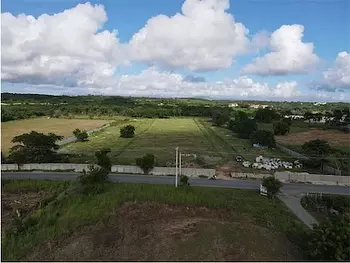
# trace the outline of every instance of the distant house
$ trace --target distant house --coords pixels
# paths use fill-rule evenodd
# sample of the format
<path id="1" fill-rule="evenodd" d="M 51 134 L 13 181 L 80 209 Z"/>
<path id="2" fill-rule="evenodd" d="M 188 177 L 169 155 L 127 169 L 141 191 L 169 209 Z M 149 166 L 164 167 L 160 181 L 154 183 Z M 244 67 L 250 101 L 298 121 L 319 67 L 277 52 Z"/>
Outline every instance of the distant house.
<path id="1" fill-rule="evenodd" d="M 321 105 L 325 105 L 328 103 L 324 102 L 315 102 L 317 103 L 312 104 L 316 106 Z"/>
<path id="2" fill-rule="evenodd" d="M 294 120 L 299 119 L 304 119 L 304 116 L 302 115 L 285 115 L 284 118 L 289 118 Z"/>
<path id="3" fill-rule="evenodd" d="M 238 104 L 236 103 L 232 103 L 227 106 L 231 108 L 234 107 L 238 107 Z"/>
<path id="4" fill-rule="evenodd" d="M 272 106 L 268 105 L 253 104 L 250 104 L 250 108 L 258 109 L 259 108 L 268 108 L 268 107 L 272 108 Z"/>

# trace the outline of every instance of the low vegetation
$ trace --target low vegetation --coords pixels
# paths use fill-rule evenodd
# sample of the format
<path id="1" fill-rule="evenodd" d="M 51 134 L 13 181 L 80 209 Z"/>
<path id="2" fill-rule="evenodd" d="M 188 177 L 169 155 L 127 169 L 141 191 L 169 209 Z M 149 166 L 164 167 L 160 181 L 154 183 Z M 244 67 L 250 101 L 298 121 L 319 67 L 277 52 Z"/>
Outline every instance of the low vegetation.
<path id="1" fill-rule="evenodd" d="M 73 135 L 76 137 L 77 141 L 82 142 L 87 141 L 88 139 L 88 135 L 86 131 L 85 130 L 81 130 L 77 128 L 77 130 L 76 128 L 73 132 Z"/>
<path id="2" fill-rule="evenodd" d="M 282 182 L 277 179 L 274 176 L 264 177 L 262 184 L 267 189 L 267 193 L 270 198 L 274 198 L 280 191 L 281 187 L 283 186 Z"/>
<path id="3" fill-rule="evenodd" d="M 194 260 L 198 259 L 205 260 L 298 260 L 302 257 L 296 245 L 305 228 L 279 200 L 266 200 L 254 191 L 191 187 L 186 190 L 165 185 L 106 183 L 102 192 L 86 195 L 72 190 L 80 183 L 33 181 L 25 180 L 20 182 L 16 181 L 2 181 L 3 194 L 10 190 L 21 192 L 44 187 L 62 191 L 56 197 L 31 213 L 20 219 L 24 224 L 20 231 L 7 230 L 2 239 L 2 260 L 121 260 Z M 168 248 L 168 244 L 175 249 L 174 254 Z M 154 249 L 146 249 L 150 244 Z"/>

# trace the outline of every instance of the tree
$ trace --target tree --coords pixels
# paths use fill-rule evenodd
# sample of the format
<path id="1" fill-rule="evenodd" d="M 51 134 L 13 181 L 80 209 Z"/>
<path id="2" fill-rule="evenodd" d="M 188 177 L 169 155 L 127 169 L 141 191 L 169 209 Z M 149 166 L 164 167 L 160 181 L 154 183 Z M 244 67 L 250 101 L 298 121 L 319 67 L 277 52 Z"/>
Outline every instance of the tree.
<path id="1" fill-rule="evenodd" d="M 147 174 L 154 168 L 155 160 L 155 156 L 153 154 L 149 153 L 148 153 L 147 154 L 140 158 L 137 158 L 136 160 L 136 164 L 143 170 L 145 174 Z"/>
<path id="2" fill-rule="evenodd" d="M 123 127 L 120 130 L 120 137 L 126 138 L 130 138 L 134 137 L 135 127 L 131 125 L 127 125 Z"/>
<path id="3" fill-rule="evenodd" d="M 235 127 L 234 131 L 237 132 L 239 137 L 245 139 L 249 139 L 252 133 L 257 130 L 257 125 L 255 121 L 256 120 L 247 119 L 237 123 L 234 127 Z"/>
<path id="4" fill-rule="evenodd" d="M 216 126 L 221 126 L 223 125 L 229 121 L 229 115 L 227 113 L 221 112 L 214 112 L 213 115 L 213 122 L 214 122 Z"/>
<path id="5" fill-rule="evenodd" d="M 263 146 L 266 146 L 271 148 L 276 146 L 276 142 L 274 136 L 274 135 L 271 131 L 263 130 L 258 130 L 254 132 L 253 132 L 251 136 L 251 139 L 253 143 L 257 143 Z"/>
<path id="6" fill-rule="evenodd" d="M 337 216 L 333 218 L 320 223 L 319 225 L 314 225 L 312 232 L 306 236 L 306 247 L 305 249 L 307 254 L 311 260 L 326 261 L 350 261 L 350 221 L 348 216 Z"/>
<path id="7" fill-rule="evenodd" d="M 111 171 L 111 159 L 106 155 L 112 151 L 108 148 L 103 148 L 105 149 L 100 150 L 95 153 L 95 156 L 97 160 L 97 165 L 98 165 L 105 170 L 109 172 Z"/>
<path id="8" fill-rule="evenodd" d="M 241 121 L 246 120 L 248 119 L 248 115 L 243 111 L 236 111 L 234 115 L 235 121 Z"/>
<path id="9" fill-rule="evenodd" d="M 6 159 L 2 152 L 1 153 L 1 164 L 6 164 Z"/>
<path id="10" fill-rule="evenodd" d="M 9 158 L 10 159 L 19 165 L 26 163 L 43 163 L 52 162 L 56 161 L 58 156 L 55 151 L 60 147 L 55 143 L 60 140 L 64 137 L 51 133 L 47 135 L 33 131 L 32 132 L 13 137 L 12 143 L 18 143 L 10 149 Z"/>
<path id="11" fill-rule="evenodd" d="M 88 139 L 88 135 L 86 131 L 85 130 L 81 130 L 77 128 L 77 129 L 74 130 L 73 133 L 77 140 L 77 141 L 81 142 L 89 140 Z"/>
<path id="12" fill-rule="evenodd" d="M 189 179 L 189 177 L 185 175 L 181 175 L 180 178 L 180 182 L 179 186 L 182 187 L 190 186 Z"/>
<path id="13" fill-rule="evenodd" d="M 326 157 L 330 154 L 332 150 L 330 146 L 327 141 L 323 140 L 315 139 L 317 140 L 312 140 L 303 144 L 302 147 L 302 151 L 307 155 L 313 159 L 313 162 L 319 164 L 316 166 L 321 166 L 322 169 L 324 167 L 323 166 L 326 161 Z"/>
<path id="14" fill-rule="evenodd" d="M 281 187 L 283 186 L 282 182 L 275 178 L 276 177 L 270 176 L 264 178 L 262 184 L 267 190 L 268 196 L 272 198 L 279 192 Z"/>
<path id="15" fill-rule="evenodd" d="M 281 121 L 277 122 L 273 124 L 274 134 L 277 135 L 283 135 L 287 134 L 290 130 L 290 125 L 285 121 Z"/>
<path id="16" fill-rule="evenodd" d="M 265 109 L 258 109 L 255 115 L 255 119 L 257 122 L 270 123 L 274 120 L 276 120 L 280 118 L 279 114 L 273 109 L 267 108 L 263 108 Z"/>

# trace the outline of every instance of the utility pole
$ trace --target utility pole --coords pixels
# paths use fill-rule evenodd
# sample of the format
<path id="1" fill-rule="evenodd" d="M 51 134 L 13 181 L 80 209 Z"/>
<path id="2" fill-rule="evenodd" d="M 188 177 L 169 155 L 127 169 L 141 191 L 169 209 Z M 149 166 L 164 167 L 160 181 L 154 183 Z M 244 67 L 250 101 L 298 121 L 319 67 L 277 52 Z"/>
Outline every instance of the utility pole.
<path id="1" fill-rule="evenodd" d="M 180 151 L 179 156 L 179 174 L 181 177 L 182 173 L 182 154 Z"/>
<path id="2" fill-rule="evenodd" d="M 177 187 L 178 183 L 178 151 L 179 147 L 176 147 L 176 160 L 175 175 L 175 187 Z"/>

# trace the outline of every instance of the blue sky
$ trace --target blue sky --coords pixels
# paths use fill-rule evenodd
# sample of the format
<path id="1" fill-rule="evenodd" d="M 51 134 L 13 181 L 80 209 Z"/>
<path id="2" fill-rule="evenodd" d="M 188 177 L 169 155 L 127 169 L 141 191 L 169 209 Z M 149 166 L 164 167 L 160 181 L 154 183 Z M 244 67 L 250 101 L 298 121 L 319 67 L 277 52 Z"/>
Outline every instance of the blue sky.
<path id="1" fill-rule="evenodd" d="M 272 88 L 279 83 L 290 82 L 296 82 L 299 93 L 289 97 L 307 97 L 317 91 L 310 89 L 310 82 L 315 82 L 320 87 L 328 86 L 332 83 L 336 83 L 340 88 L 331 86 L 332 93 L 317 89 L 318 98 L 337 100 L 338 96 L 347 99 L 349 95 L 348 77 L 349 71 L 348 56 L 337 62 L 337 55 L 343 51 L 349 52 L 350 6 L 350 1 L 344 0 L 238 0 L 229 2 L 229 8 L 223 11 L 234 16 L 234 23 L 242 23 L 249 32 L 246 36 L 251 40 L 257 34 L 263 31 L 271 34 L 284 25 L 303 25 L 303 36 L 300 43 L 313 43 L 313 50 L 308 53 L 309 57 L 298 69 L 289 69 L 288 65 L 280 69 L 274 66 L 265 73 L 261 64 L 246 72 L 244 76 L 262 85 L 266 83 Z M 120 82 L 123 92 L 113 88 L 107 89 L 114 94 L 124 94 L 131 84 L 122 82 L 121 75 L 134 75 L 139 86 L 143 79 L 146 85 L 153 86 L 155 81 L 154 74 L 148 71 L 166 72 L 184 77 L 188 75 L 204 77 L 207 83 L 213 83 L 227 79 L 234 80 L 242 77 L 241 70 L 246 66 L 253 63 L 254 58 L 261 57 L 273 51 L 273 47 L 269 44 L 256 52 L 228 52 L 228 56 L 232 56 L 233 62 L 228 65 L 220 52 L 220 65 L 214 66 L 200 64 L 193 65 L 191 62 L 181 61 L 176 65 L 170 61 L 168 57 L 161 57 L 162 53 L 157 53 L 151 50 L 146 50 L 141 53 L 135 50 L 132 59 L 126 58 L 129 62 L 128 67 L 120 63 L 120 58 L 107 62 L 114 67 L 114 80 L 108 80 L 109 85 L 115 85 Z M 124 1 L 117 1 L 89 1 L 93 7 L 97 4 L 103 5 L 107 18 L 100 31 L 105 30 L 109 31 L 118 30 L 117 40 L 126 47 L 131 41 L 132 37 L 144 27 L 150 18 L 164 15 L 170 18 L 181 11 L 184 0 L 132 0 Z M 26 90 L 31 90 L 39 92 L 48 92 L 51 85 L 55 85 L 55 92 L 62 86 L 61 93 L 74 93 L 71 87 L 65 89 L 65 84 L 55 76 L 49 76 L 49 73 L 43 74 L 36 72 L 32 74 L 23 74 L 23 70 L 16 71 L 15 62 L 11 60 L 11 66 L 2 69 L 2 74 L 10 77 L 2 78 L 2 90 L 21 92 L 27 86 Z M 63 0 L 17 0 L 13 1 L 5 0 L 2 3 L 2 13 L 9 13 L 16 18 L 20 14 L 31 15 L 37 18 L 43 14 L 54 15 L 69 9 L 73 9 L 80 3 L 85 5 L 87 1 Z M 77 84 L 76 93 L 95 92 L 104 94 L 108 93 L 105 88 L 81 84 Z M 224 25 L 216 28 L 217 33 L 210 42 L 211 46 L 205 50 L 210 51 L 216 48 L 214 42 L 227 32 L 220 32 Z M 170 36 L 157 34 L 152 38 L 152 34 L 147 41 L 156 40 L 161 43 L 162 37 L 168 41 Z M 343 78 L 339 80 L 334 78 L 339 77 L 335 72 L 339 72 L 336 63 L 341 64 Z M 206 18 L 197 16 L 196 23 L 209 23 Z M 227 39 L 227 44 L 221 48 L 226 49 L 237 42 Z M 209 86 L 202 83 L 190 89 L 205 89 Z M 15 29 L 13 23 L 3 23 L 10 31 Z M 284 28 L 283 37 L 292 34 L 292 30 Z M 235 86 L 232 91 L 238 93 L 247 86 L 239 87 Z M 329 79 L 324 79 L 323 74 L 326 70 L 331 73 Z M 21 24 L 23 28 L 22 34 L 29 31 L 29 26 Z M 150 42 L 135 43 L 138 48 L 143 47 Z M 158 31 L 157 26 L 161 26 L 161 21 L 156 21 L 160 24 L 154 24 L 153 30 Z M 166 45 L 176 44 L 177 39 L 169 41 Z M 294 49 L 288 49 L 281 53 L 288 54 Z M 36 55 L 47 57 L 47 54 L 39 54 L 33 51 Z M 138 77 L 144 70 L 146 76 Z M 112 49 L 114 53 L 126 53 Z M 212 61 L 218 61 L 218 57 L 212 57 Z M 151 84 L 146 83 L 152 75 Z M 253 89 L 248 96 L 255 95 Z M 311 66 L 311 71 L 303 68 Z M 171 81 L 166 88 L 171 89 Z M 186 89 L 187 85 L 178 84 Z M 295 56 L 294 60 L 304 55 Z M 345 90 L 341 95 L 338 90 Z M 11 35 L 13 44 L 15 36 Z M 149 29 L 148 36 L 153 32 Z M 175 51 L 181 50 L 176 46 Z M 186 28 L 182 29 L 186 35 Z M 2 51 L 6 50 L 2 44 Z M 209 88 L 214 90 L 218 86 Z M 192 60 L 198 57 L 197 53 Z M 208 41 L 206 36 L 203 41 Z M 150 64 L 156 66 L 150 68 Z"/>

